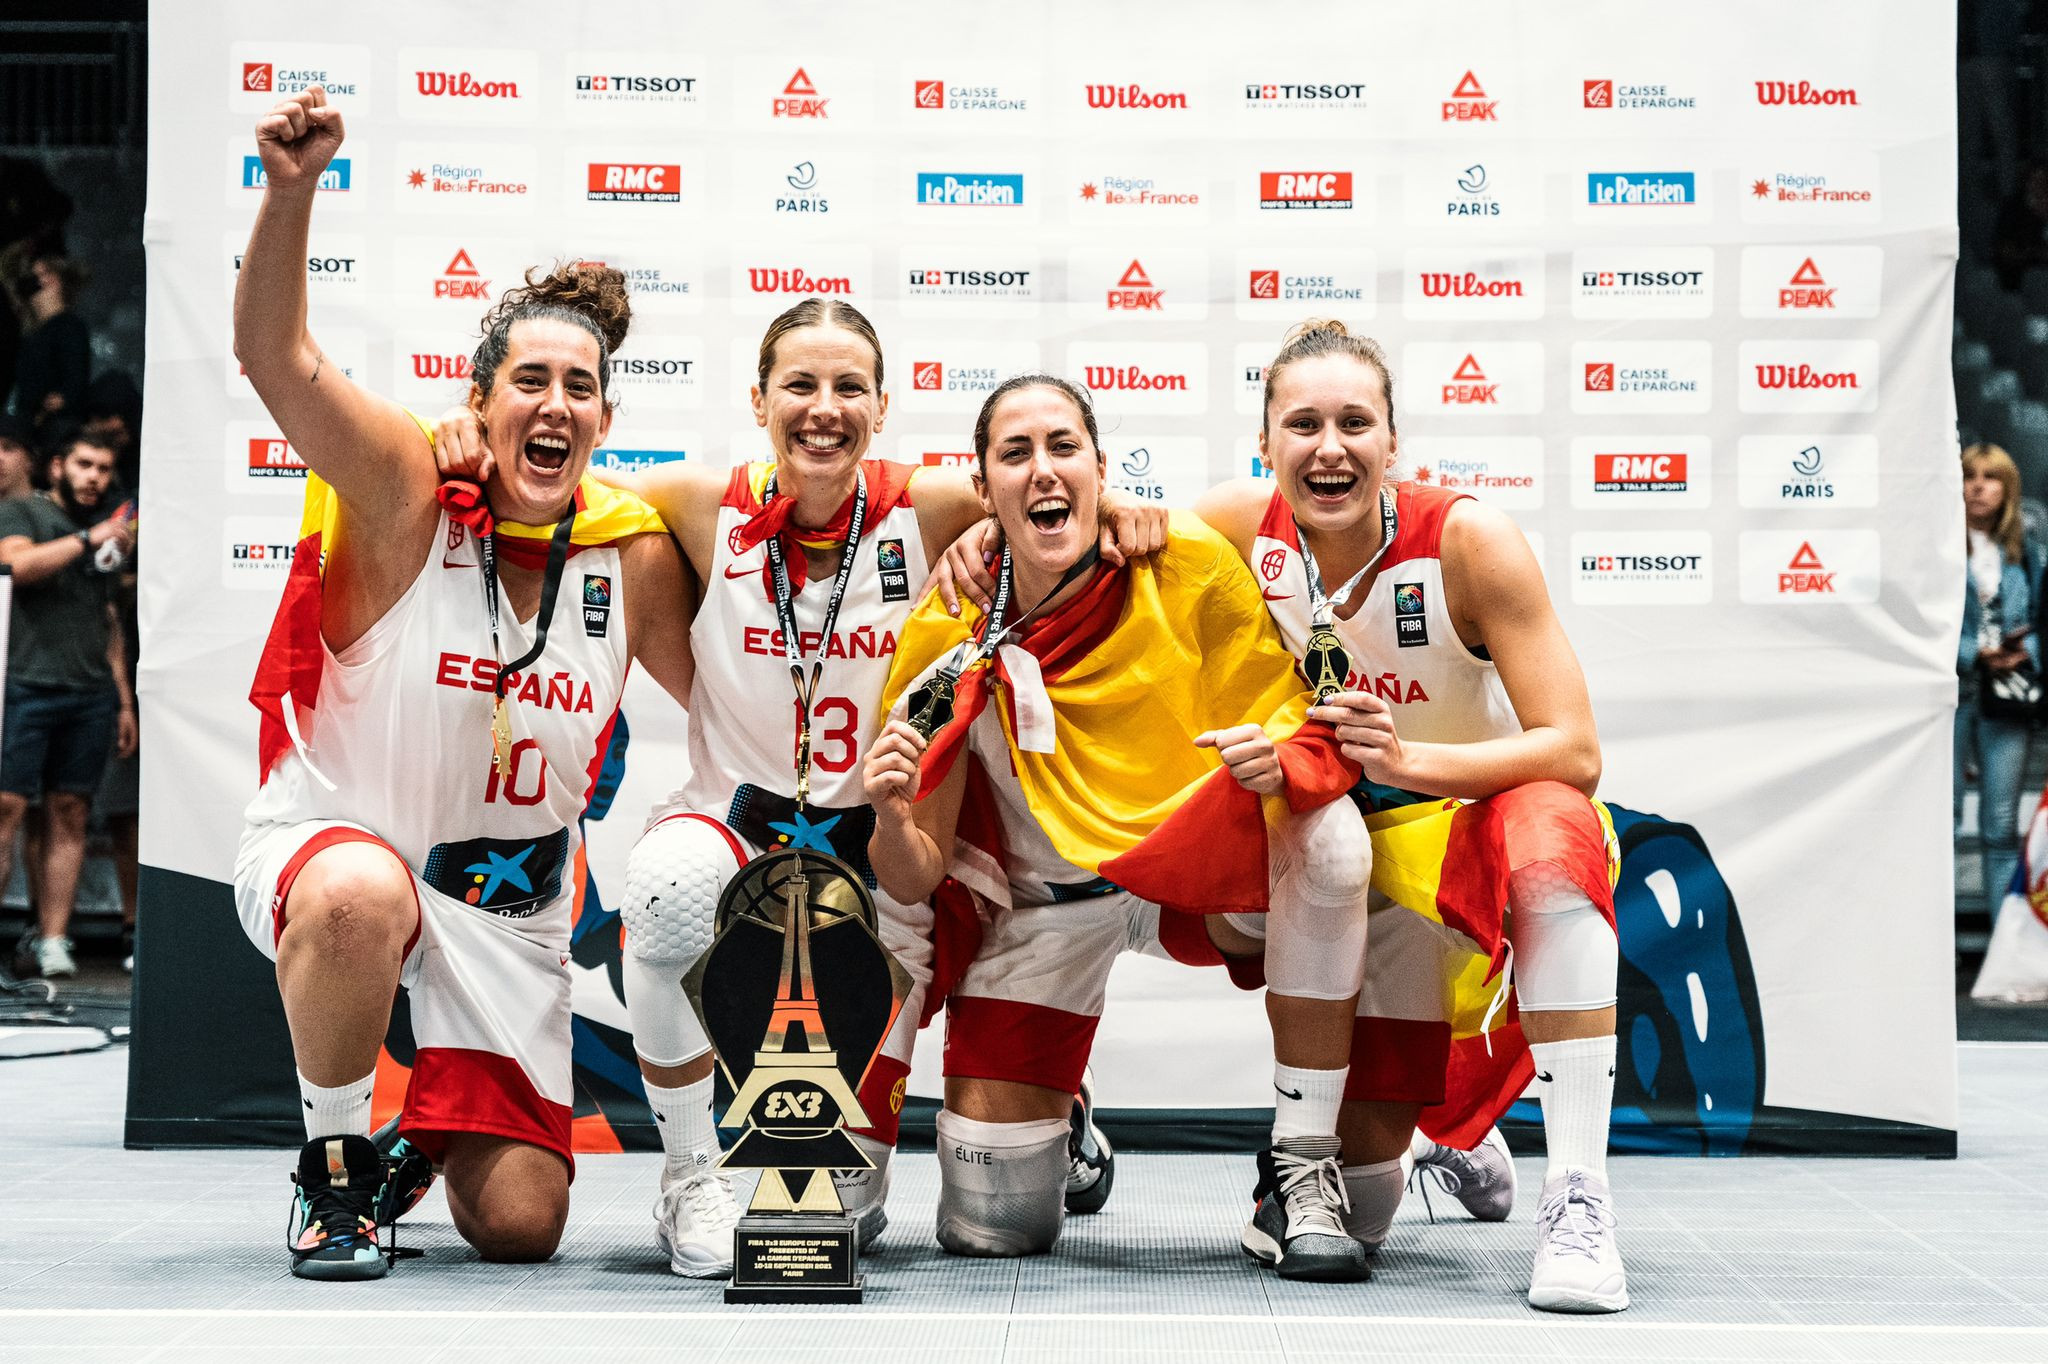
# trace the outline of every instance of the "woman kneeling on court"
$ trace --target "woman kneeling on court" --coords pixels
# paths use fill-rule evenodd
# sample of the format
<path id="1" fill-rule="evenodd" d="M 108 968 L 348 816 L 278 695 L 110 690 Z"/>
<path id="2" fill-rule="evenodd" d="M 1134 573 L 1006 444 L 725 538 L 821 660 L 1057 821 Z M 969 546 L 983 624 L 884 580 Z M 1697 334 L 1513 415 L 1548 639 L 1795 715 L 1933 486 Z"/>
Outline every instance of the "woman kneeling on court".
<path id="1" fill-rule="evenodd" d="M 1020 1255 L 1050 1250 L 1062 1226 L 1069 1113 L 1100 1015 L 1110 965 L 1125 947 L 1194 965 L 1227 965 L 1238 982 L 1255 989 L 1262 955 L 1276 1053 L 1274 1145 L 1259 1157 L 1258 1206 L 1242 1245 L 1287 1277 L 1351 1281 L 1368 1277 L 1364 1247 L 1344 1233 L 1337 1119 L 1365 953 L 1369 844 L 1355 807 L 1339 798 L 1356 777 L 1326 730 L 1305 720 L 1308 695 L 1250 576 L 1227 542 L 1189 518 L 1175 517 L 1162 552 L 1112 569 L 1094 561 L 1105 464 L 1087 396 L 1054 376 L 1010 379 L 985 402 L 976 424 L 977 490 L 1006 540 L 992 607 L 953 618 L 934 596 L 905 625 L 885 701 L 893 716 L 863 769 L 877 820 L 869 855 L 882 886 L 902 901 L 935 897 L 938 973 L 930 998 L 948 1007 L 938 1240 L 959 1255 Z"/>

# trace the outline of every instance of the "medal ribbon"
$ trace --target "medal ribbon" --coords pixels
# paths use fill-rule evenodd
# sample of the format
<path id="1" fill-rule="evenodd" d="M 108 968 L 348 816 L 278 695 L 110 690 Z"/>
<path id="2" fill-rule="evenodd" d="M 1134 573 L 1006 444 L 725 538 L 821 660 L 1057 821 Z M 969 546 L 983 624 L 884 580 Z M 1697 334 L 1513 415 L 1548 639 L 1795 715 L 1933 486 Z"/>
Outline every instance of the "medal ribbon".
<path id="1" fill-rule="evenodd" d="M 1100 561 L 1099 545 L 1091 545 L 1041 600 L 1007 627 L 1002 625 L 1012 592 L 1013 568 L 1010 549 L 1006 542 L 998 570 L 997 590 L 985 621 L 983 639 L 964 641 L 948 652 L 931 678 L 911 695 L 907 703 L 908 721 L 927 741 L 952 719 L 954 686 L 966 671 L 995 654 L 1008 636 L 1019 631 L 1040 615 L 1051 601 Z"/>
<path id="2" fill-rule="evenodd" d="M 1396 500 L 1392 490 L 1383 485 L 1381 491 L 1382 543 L 1364 565 L 1332 596 L 1325 592 L 1319 566 L 1307 538 L 1296 521 L 1296 533 L 1306 574 L 1310 603 L 1310 630 L 1303 660 L 1304 670 L 1318 704 L 1343 690 L 1350 668 L 1350 659 L 1335 630 L 1335 611 L 1349 603 L 1352 593 L 1387 554 L 1398 531 Z"/>
<path id="3" fill-rule="evenodd" d="M 544 650 L 577 515 L 573 499 L 567 514 L 557 524 L 549 543 L 533 640 L 526 652 L 508 665 L 502 662 L 499 627 L 497 553 L 494 533 L 477 536 L 480 571 L 491 638 L 493 659 L 500 663 L 495 680 L 492 731 L 495 767 L 501 780 L 509 773 L 511 733 L 505 697 L 510 676 L 533 663 Z"/>
<path id="4" fill-rule="evenodd" d="M 849 515 L 843 552 L 823 617 L 819 659 L 814 660 L 807 680 L 802 666 L 804 659 L 794 612 L 790 575 L 778 534 L 771 534 L 762 541 L 769 567 L 777 616 L 784 638 L 784 652 L 789 665 L 798 707 L 795 802 L 800 811 L 808 801 L 811 756 L 811 709 L 822 674 L 823 656 L 829 645 L 854 564 L 856 551 L 863 535 L 867 509 L 865 472 L 857 469 L 857 483 Z M 763 490 L 763 504 L 774 500 L 776 481 L 772 474 Z"/>

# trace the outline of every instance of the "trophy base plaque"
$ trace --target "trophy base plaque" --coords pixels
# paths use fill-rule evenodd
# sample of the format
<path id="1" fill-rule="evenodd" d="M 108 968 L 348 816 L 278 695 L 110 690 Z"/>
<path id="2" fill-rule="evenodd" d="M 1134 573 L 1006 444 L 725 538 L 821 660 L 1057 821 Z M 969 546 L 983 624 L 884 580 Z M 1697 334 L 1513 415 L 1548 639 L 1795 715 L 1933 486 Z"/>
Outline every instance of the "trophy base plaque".
<path id="1" fill-rule="evenodd" d="M 849 1215 L 778 1214 L 741 1216 L 734 1232 L 734 1275 L 723 1296 L 726 1303 L 861 1303 L 863 1278 L 857 1271 L 855 1224 Z"/>

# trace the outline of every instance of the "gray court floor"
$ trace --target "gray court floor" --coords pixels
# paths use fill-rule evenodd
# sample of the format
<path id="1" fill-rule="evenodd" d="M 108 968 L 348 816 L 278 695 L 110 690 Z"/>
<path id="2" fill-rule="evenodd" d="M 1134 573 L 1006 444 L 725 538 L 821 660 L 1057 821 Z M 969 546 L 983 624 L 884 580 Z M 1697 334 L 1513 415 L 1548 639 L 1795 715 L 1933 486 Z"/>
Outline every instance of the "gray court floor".
<path id="1" fill-rule="evenodd" d="M 0 1360 L 163 1360 L 285 1356 L 293 1360 L 682 1357 L 781 1364 L 1056 1364 L 1065 1361 L 1408 1359 L 2048 1360 L 2048 1045 L 1968 1043 L 1958 1050 L 1963 1089 L 1962 1159 L 1952 1162 L 1789 1159 L 1701 1160 L 1618 1158 L 1612 1164 L 1635 1307 L 1616 1318 L 1563 1319 L 1532 1312 L 1523 1301 L 1540 1161 L 1521 1162 L 1525 1199 L 1506 1226 L 1428 1219 L 1412 1194 L 1371 1283 L 1339 1287 L 1288 1283 L 1260 1270 L 1234 1247 L 1249 1177 L 1249 1157 L 1130 1153 L 1121 1159 L 1116 1192 L 1103 1214 L 1071 1220 L 1056 1255 L 1023 1261 L 966 1261 L 940 1255 L 930 1238 L 937 1165 L 929 1154 L 903 1158 L 892 1198 L 893 1230 L 869 1260 L 866 1305 L 804 1311 L 725 1307 L 715 1285 L 673 1278 L 655 1257 L 647 1216 L 654 1157 L 588 1157 L 579 1162 L 570 1232 L 552 1264 L 529 1268 L 482 1265 L 454 1237 L 437 1191 L 407 1223 L 408 1240 L 431 1251 L 378 1284 L 321 1286 L 289 1278 L 282 1249 L 289 1157 L 278 1151 L 123 1151 L 124 1052 L 0 1063 Z"/>

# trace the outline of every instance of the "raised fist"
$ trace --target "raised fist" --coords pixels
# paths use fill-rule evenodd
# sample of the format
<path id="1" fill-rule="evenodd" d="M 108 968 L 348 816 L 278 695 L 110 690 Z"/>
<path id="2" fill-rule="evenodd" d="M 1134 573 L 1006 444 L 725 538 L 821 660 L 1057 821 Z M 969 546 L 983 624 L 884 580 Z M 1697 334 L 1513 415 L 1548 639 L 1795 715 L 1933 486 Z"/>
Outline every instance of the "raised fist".
<path id="1" fill-rule="evenodd" d="M 312 190 L 343 142 L 345 135 L 341 111 L 328 105 L 324 88 L 316 85 L 277 104 L 256 122 L 258 151 L 271 190 Z"/>

